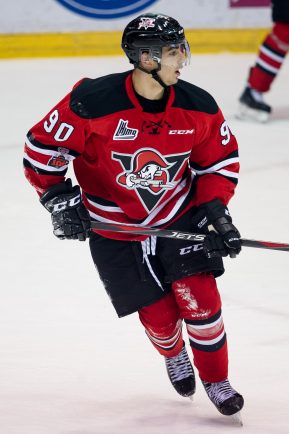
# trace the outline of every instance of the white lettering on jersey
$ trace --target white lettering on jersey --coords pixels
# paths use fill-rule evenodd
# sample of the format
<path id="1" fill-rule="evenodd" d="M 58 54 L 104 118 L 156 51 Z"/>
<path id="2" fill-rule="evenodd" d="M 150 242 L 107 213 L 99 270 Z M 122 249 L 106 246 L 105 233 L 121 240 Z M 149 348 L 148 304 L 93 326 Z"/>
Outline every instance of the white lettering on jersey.
<path id="1" fill-rule="evenodd" d="M 231 137 L 231 133 L 228 125 L 226 121 L 224 121 L 221 126 L 220 129 L 220 133 L 222 137 L 224 137 L 225 138 L 221 141 L 222 145 L 226 146 L 229 142 Z"/>
<path id="2" fill-rule="evenodd" d="M 54 110 L 50 115 L 48 121 L 46 120 L 43 125 L 46 132 L 49 133 L 56 131 L 54 135 L 54 139 L 57 141 L 66 141 L 70 136 L 74 130 L 73 126 L 62 121 L 58 127 L 57 123 L 59 119 L 59 114 L 58 110 Z"/>
<path id="3" fill-rule="evenodd" d="M 169 135 L 173 135 L 177 134 L 180 135 L 193 134 L 195 130 L 196 129 L 192 129 L 190 130 L 169 130 Z"/>

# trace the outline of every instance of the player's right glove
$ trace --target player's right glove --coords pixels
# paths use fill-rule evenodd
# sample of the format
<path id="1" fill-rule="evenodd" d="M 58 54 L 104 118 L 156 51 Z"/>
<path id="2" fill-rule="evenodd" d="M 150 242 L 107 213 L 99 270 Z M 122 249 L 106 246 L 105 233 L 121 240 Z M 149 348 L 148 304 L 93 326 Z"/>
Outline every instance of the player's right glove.
<path id="1" fill-rule="evenodd" d="M 79 185 L 72 187 L 72 183 L 70 179 L 67 179 L 64 183 L 56 184 L 52 186 L 40 197 L 40 201 L 45 208 L 50 212 L 53 226 L 53 234 L 60 239 L 76 239 L 83 241 L 89 236 L 90 230 L 90 217 L 88 212 L 82 202 Z"/>

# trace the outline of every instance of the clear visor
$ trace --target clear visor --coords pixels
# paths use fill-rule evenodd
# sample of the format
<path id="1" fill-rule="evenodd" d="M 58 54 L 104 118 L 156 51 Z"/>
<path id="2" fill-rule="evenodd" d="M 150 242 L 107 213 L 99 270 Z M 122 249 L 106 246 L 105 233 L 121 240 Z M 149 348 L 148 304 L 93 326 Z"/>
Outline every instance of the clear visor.
<path id="1" fill-rule="evenodd" d="M 161 59 L 153 59 L 158 61 L 162 66 L 164 66 L 176 69 L 182 68 L 190 64 L 191 54 L 189 45 L 186 39 L 183 42 L 179 44 L 175 44 L 168 46 L 162 48 L 162 54 Z"/>
<path id="2" fill-rule="evenodd" d="M 183 66 L 187 66 L 190 65 L 191 57 L 191 53 L 189 44 L 185 38 L 184 44 L 183 42 L 180 46 L 180 50 L 183 52 L 184 56 L 184 62 Z"/>

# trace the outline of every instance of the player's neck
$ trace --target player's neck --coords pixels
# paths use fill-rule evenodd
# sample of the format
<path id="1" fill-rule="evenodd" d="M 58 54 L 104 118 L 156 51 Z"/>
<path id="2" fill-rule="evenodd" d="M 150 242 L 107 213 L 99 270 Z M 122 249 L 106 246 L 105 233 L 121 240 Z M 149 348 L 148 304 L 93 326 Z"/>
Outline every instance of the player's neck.
<path id="1" fill-rule="evenodd" d="M 152 100 L 158 100 L 162 98 L 164 94 L 164 88 L 153 78 L 151 74 L 148 74 L 138 69 L 133 70 L 132 80 L 134 89 L 137 93 L 145 98 Z"/>

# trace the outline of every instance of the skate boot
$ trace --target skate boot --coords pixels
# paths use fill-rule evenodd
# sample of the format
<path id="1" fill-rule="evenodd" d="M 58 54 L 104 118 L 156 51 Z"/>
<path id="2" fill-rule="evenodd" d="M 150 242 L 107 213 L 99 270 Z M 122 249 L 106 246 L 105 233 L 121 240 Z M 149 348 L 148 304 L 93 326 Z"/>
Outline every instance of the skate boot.
<path id="1" fill-rule="evenodd" d="M 254 120 L 258 122 L 267 122 L 267 121 L 272 110 L 270 106 L 263 101 L 263 94 L 247 86 L 239 99 L 240 103 L 239 110 L 236 117 L 243 120 Z"/>
<path id="2" fill-rule="evenodd" d="M 244 400 L 242 396 L 234 390 L 227 379 L 221 382 L 211 383 L 203 381 L 202 382 L 209 398 L 221 414 L 228 416 L 232 416 L 239 412 L 242 408 L 244 404 Z"/>
<path id="3" fill-rule="evenodd" d="M 165 361 L 168 374 L 170 380 L 172 384 L 175 389 L 181 396 L 186 397 L 191 397 L 195 392 L 195 377 L 193 368 L 188 355 L 184 344 L 182 351 L 178 355 L 174 357 L 165 357 Z"/>

